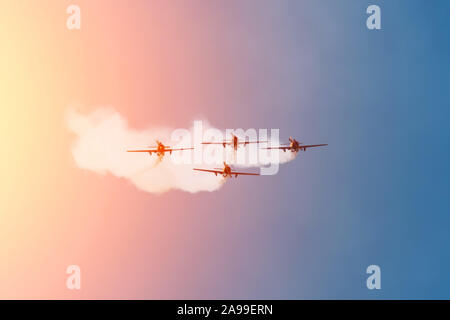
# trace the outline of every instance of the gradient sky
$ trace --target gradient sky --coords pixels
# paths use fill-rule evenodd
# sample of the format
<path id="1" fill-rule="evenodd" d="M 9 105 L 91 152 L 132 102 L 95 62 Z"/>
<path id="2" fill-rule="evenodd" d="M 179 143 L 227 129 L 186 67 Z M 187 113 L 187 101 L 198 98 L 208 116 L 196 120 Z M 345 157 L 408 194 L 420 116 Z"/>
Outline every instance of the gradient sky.
<path id="1" fill-rule="evenodd" d="M 0 211 L 0 298 L 126 298 L 150 299 L 179 298 L 287 298 L 370 298 L 450 298 L 450 254 L 448 249 L 450 220 L 450 139 L 449 120 L 450 47 L 448 27 L 449 1 L 373 1 L 349 0 L 136 1 L 114 0 L 16 1 L 0 0 L 0 109 L 1 156 Z M 192 194 L 176 190 L 157 196 L 140 191 L 125 180 L 80 169 L 76 166 L 70 150 L 75 138 L 64 120 L 70 105 L 85 114 L 105 105 L 123 114 L 133 128 L 140 129 L 156 125 L 185 128 L 201 116 L 220 128 L 279 128 L 282 140 L 291 135 L 306 143 L 328 143 L 329 147 L 300 154 L 297 159 L 282 166 L 278 175 L 233 179 L 218 191 Z M 372 32 L 366 28 L 366 8 L 371 4 L 381 5 L 382 30 Z M 382 267 L 382 290 L 367 290 L 365 269 L 373 263 Z M 66 267 L 72 264 L 81 266 L 82 290 L 73 292 L 66 288 Z M 66 28 L 66 7 L 74 2 L 81 7 L 81 30 L 71 31 Z"/>

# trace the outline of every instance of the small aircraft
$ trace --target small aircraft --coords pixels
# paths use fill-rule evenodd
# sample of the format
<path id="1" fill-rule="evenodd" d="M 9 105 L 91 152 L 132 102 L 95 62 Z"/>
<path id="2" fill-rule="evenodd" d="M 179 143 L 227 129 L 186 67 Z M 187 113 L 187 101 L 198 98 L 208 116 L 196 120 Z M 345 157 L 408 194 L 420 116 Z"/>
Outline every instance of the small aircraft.
<path id="1" fill-rule="evenodd" d="M 174 149 L 169 147 L 171 146 L 166 146 L 162 143 L 160 141 L 156 140 L 157 146 L 155 147 L 149 147 L 149 149 L 133 150 L 127 150 L 127 152 L 143 152 L 148 153 L 151 157 L 152 153 L 156 153 L 158 157 L 162 158 L 164 156 L 165 152 L 169 152 L 171 155 L 173 151 L 191 150 L 195 148 L 178 148 Z"/>
<path id="2" fill-rule="evenodd" d="M 233 175 L 237 178 L 238 175 L 255 175 L 257 176 L 261 174 L 253 173 L 249 173 L 232 171 L 229 165 L 227 165 L 224 161 L 224 168 L 214 168 L 214 170 L 202 169 L 195 168 L 192 170 L 215 173 L 216 177 L 219 173 L 220 174 L 225 178 L 230 177 L 230 179 Z"/>
<path id="3" fill-rule="evenodd" d="M 284 151 L 289 150 L 296 153 L 300 150 L 306 151 L 307 147 L 308 148 L 323 146 L 327 146 L 328 144 L 305 145 L 303 145 L 296 140 L 291 137 L 289 139 L 290 143 L 284 146 L 275 147 L 271 147 L 263 148 L 264 149 L 279 149 Z"/>
<path id="4" fill-rule="evenodd" d="M 265 143 L 269 141 L 239 141 L 238 137 L 233 134 L 230 135 L 232 135 L 232 139 L 230 140 L 225 140 L 221 142 L 202 142 L 202 144 L 214 144 L 223 145 L 224 149 L 226 146 L 227 145 L 231 145 L 235 151 L 237 150 L 239 145 L 244 145 L 244 146 L 251 143 Z"/>

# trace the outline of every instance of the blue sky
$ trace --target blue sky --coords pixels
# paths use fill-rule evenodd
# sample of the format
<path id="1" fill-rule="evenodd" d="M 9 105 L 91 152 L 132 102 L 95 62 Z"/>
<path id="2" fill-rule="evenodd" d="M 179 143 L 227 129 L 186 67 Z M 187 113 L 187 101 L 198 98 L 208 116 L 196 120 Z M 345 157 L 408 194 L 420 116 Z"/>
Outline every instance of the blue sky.
<path id="1" fill-rule="evenodd" d="M 214 210 L 216 222 L 229 230 L 229 238 L 223 236 L 220 241 L 229 250 L 223 259 L 239 260 L 238 269 L 213 272 L 210 280 L 224 277 L 230 280 L 224 287 L 204 284 L 198 297 L 287 298 L 445 298 L 450 297 L 450 256 L 447 247 L 449 241 L 449 141 L 449 59 L 448 22 L 450 3 L 442 1 L 283 1 L 260 4 L 264 8 L 242 14 L 238 22 L 248 27 L 255 36 L 246 51 L 241 51 L 253 64 L 241 68 L 256 68 L 259 60 L 268 69 L 266 78 L 260 69 L 253 74 L 263 77 L 246 97 L 227 95 L 228 116 L 210 120 L 223 125 L 250 127 L 254 124 L 269 127 L 280 127 L 282 137 L 295 136 L 306 143 L 329 143 L 329 147 L 300 154 L 297 160 L 282 166 L 278 176 L 266 178 L 256 185 L 250 180 L 229 183 L 217 194 L 188 195 L 173 193 L 166 197 L 173 199 L 181 197 L 188 205 L 200 211 L 198 219 L 207 219 Z M 366 7 L 371 4 L 379 4 L 382 14 L 382 30 L 372 31 L 366 28 Z M 382 275 L 382 289 L 369 291 L 366 287 L 366 267 L 372 264 L 380 265 Z M 263 38 L 256 37 L 259 31 L 269 29 Z M 230 248 L 233 237 L 241 239 Z M 233 114 L 241 114 L 238 122 Z"/>
<path id="2" fill-rule="evenodd" d="M 314 201 L 310 202 L 312 223 L 299 238 L 306 237 L 312 248 L 316 249 L 311 258 L 320 261 L 319 266 L 299 255 L 293 260 L 300 270 L 305 267 L 320 271 L 311 278 L 300 276 L 296 277 L 300 287 L 305 280 L 312 289 L 304 296 L 326 298 L 444 298 L 449 296 L 449 278 L 446 274 L 449 264 L 448 244 L 449 206 L 449 131 L 447 126 L 449 93 L 446 89 L 449 78 L 449 48 L 448 35 L 445 27 L 450 5 L 446 2 L 402 1 L 390 2 L 376 1 L 320 1 L 320 5 L 313 9 L 312 29 L 317 30 L 313 40 L 322 60 L 316 94 L 310 107 L 315 121 L 320 121 L 319 140 L 326 137 L 331 146 L 324 152 L 305 156 L 304 164 L 298 163 L 289 166 L 309 166 L 320 172 L 314 178 Z M 368 4 L 379 4 L 382 12 L 382 31 L 370 31 L 364 27 L 366 17 L 363 13 Z M 365 286 L 365 267 L 371 264 L 380 265 L 382 272 L 382 290 L 378 292 L 369 291 Z M 300 173 L 288 184 L 292 189 L 302 180 Z M 291 130 L 296 130 L 295 118 L 302 116 L 294 113 L 290 118 Z M 295 287 L 288 290 L 292 296 L 304 295 Z"/>

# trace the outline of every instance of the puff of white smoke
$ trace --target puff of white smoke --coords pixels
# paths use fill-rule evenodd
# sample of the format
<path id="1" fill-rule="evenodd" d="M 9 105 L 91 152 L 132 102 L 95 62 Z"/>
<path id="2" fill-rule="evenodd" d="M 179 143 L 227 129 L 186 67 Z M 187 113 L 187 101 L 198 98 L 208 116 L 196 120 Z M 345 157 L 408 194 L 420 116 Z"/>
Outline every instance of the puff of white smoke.
<path id="1" fill-rule="evenodd" d="M 69 130 L 75 134 L 76 138 L 71 150 L 75 162 L 78 167 L 101 174 L 109 173 L 117 177 L 126 179 L 139 189 L 150 193 L 159 194 L 173 189 L 177 189 L 193 193 L 201 191 L 214 191 L 219 189 L 225 180 L 219 175 L 197 172 L 192 169 L 202 165 L 193 161 L 172 161 L 167 155 L 161 160 L 155 155 L 150 156 L 146 153 L 131 154 L 125 151 L 133 147 L 146 148 L 157 140 L 169 142 L 173 136 L 174 129 L 166 127 L 157 127 L 139 131 L 129 127 L 125 118 L 113 109 L 100 108 L 87 115 L 83 115 L 72 109 L 68 111 L 66 120 Z M 196 142 L 188 139 L 174 144 L 170 143 L 171 147 L 189 147 L 202 148 L 201 141 Z M 290 152 L 280 152 L 276 160 L 277 164 L 292 160 L 295 156 Z M 226 150 L 223 154 L 230 165 L 234 163 L 235 156 L 230 148 L 223 149 L 220 144 L 217 150 Z M 215 129 L 203 121 L 203 129 Z M 263 165 L 258 163 L 240 165 L 258 167 Z M 193 137 L 195 128 L 191 127 L 188 131 Z M 184 152 L 191 154 L 189 150 Z M 190 144 L 186 146 L 186 141 Z"/>

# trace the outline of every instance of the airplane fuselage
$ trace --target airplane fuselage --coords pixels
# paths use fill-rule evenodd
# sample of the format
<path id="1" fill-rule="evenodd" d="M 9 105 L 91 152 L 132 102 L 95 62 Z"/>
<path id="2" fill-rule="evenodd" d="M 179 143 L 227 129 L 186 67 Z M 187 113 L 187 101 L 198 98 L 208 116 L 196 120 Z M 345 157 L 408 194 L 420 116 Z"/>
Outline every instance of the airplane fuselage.
<path id="1" fill-rule="evenodd" d="M 163 144 L 159 144 L 157 150 L 157 155 L 159 156 L 163 156 L 165 152 L 165 148 Z"/>
<path id="2" fill-rule="evenodd" d="M 231 177 L 232 177 L 231 170 L 230 166 L 226 165 L 225 166 L 222 172 L 223 173 L 218 172 L 214 172 L 217 177 L 217 174 L 221 174 L 224 178 Z"/>
<path id="3" fill-rule="evenodd" d="M 297 140 L 293 139 L 290 138 L 289 150 L 292 150 L 290 151 L 296 153 L 302 149 L 300 145 L 300 144 Z M 306 148 L 305 148 L 302 150 L 306 151 Z"/>
<path id="4" fill-rule="evenodd" d="M 166 151 L 166 146 L 161 143 L 158 142 L 158 147 L 157 145 L 156 151 L 152 151 L 156 153 L 158 157 L 163 157 Z M 152 152 L 149 152 L 150 156 L 152 153 Z M 171 151 L 170 152 L 171 154 Z"/>
<path id="5" fill-rule="evenodd" d="M 238 140 L 237 136 L 234 136 L 233 134 L 233 139 L 232 141 L 233 145 L 233 149 L 236 151 L 238 148 Z"/>
<path id="6" fill-rule="evenodd" d="M 231 168 L 227 165 L 226 165 L 222 174 L 224 176 L 222 177 L 227 177 L 227 176 L 231 177 Z"/>
<path id="7" fill-rule="evenodd" d="M 299 150 L 299 144 L 297 140 L 296 142 L 295 138 L 290 144 L 291 151 L 294 152 L 298 152 Z"/>

